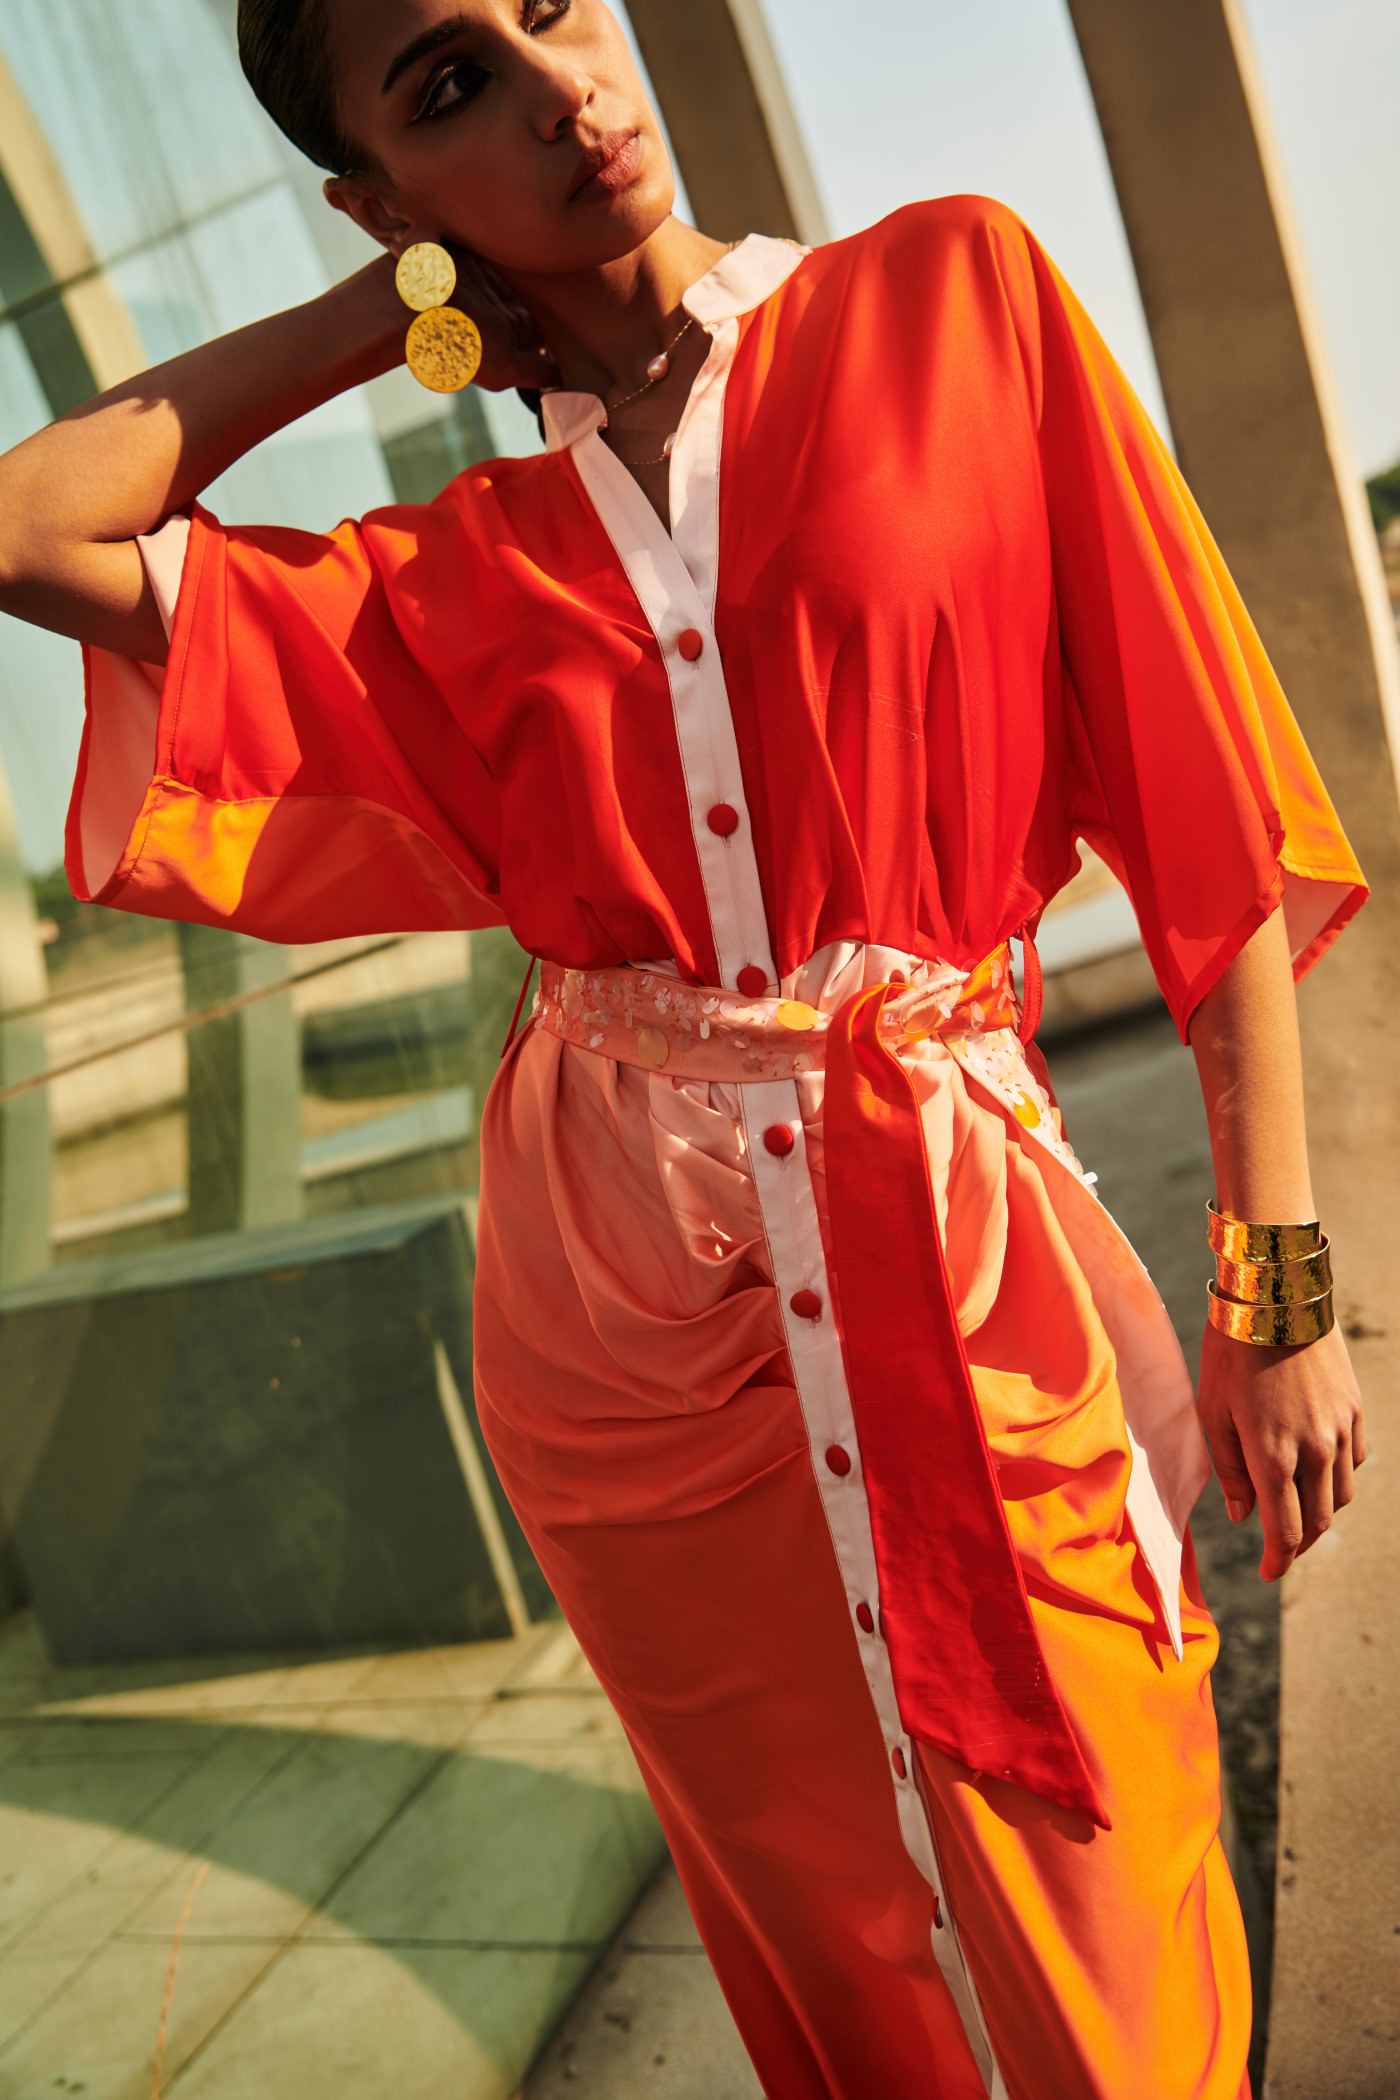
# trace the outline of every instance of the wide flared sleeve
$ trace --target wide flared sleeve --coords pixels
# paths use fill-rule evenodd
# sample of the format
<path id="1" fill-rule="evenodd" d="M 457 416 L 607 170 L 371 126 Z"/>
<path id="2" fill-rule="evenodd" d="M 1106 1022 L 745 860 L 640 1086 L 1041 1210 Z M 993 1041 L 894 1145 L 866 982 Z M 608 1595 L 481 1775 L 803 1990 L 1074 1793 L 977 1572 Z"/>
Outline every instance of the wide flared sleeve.
<path id="1" fill-rule="evenodd" d="M 1073 771 L 1068 794 L 1071 828 L 1107 861 L 1130 895 L 1150 962 L 1183 1042 L 1193 1010 L 1256 928 L 1282 904 L 1296 982 L 1319 959 L 1367 895 L 1367 883 L 1235 582 L 1179 468 L 1081 302 L 1037 239 L 1011 209 L 996 204 L 986 218 L 993 262 L 1011 305 L 1036 423 L 1059 629 L 1059 671 Z"/>
<path id="2" fill-rule="evenodd" d="M 498 795 L 463 726 L 462 650 L 443 637 L 471 623 L 469 566 L 457 560 L 452 601 L 428 619 L 437 574 L 453 574 L 452 516 L 442 503 L 386 508 L 322 535 L 282 526 L 227 527 L 200 503 L 139 543 L 171 638 L 163 669 L 85 646 L 85 723 L 67 821 L 64 867 L 78 898 L 137 913 L 221 926 L 289 944 L 364 933 L 503 925 L 497 890 Z"/>

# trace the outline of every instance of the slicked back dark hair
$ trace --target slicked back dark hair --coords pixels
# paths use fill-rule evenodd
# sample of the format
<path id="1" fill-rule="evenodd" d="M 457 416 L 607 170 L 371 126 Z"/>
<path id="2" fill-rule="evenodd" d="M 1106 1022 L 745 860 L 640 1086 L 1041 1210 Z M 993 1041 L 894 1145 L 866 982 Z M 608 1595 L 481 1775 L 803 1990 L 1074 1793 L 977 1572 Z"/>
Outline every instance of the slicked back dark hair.
<path id="1" fill-rule="evenodd" d="M 242 68 L 258 101 L 288 139 L 312 161 L 333 174 L 346 174 L 365 165 L 365 158 L 345 134 L 339 119 L 328 53 L 326 0 L 239 0 L 237 22 L 238 46 Z"/>
<path id="2" fill-rule="evenodd" d="M 337 112 L 334 82 L 328 54 L 326 0 L 238 0 L 237 28 L 239 57 L 246 77 L 258 101 L 287 138 L 314 163 L 336 175 L 369 169 L 369 158 L 345 135 Z M 518 393 L 544 430 L 538 389 L 518 388 Z"/>

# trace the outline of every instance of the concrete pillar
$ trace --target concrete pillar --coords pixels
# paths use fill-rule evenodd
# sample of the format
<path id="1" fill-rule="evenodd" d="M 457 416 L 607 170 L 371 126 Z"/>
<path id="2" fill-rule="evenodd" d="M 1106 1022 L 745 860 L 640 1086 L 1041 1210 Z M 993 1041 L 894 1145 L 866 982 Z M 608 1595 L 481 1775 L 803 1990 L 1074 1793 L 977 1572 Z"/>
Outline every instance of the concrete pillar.
<path id="1" fill-rule="evenodd" d="M 148 361 L 135 323 L 93 252 L 86 229 L 61 170 L 8 64 L 0 55 L 0 215 L 5 263 L 6 312 L 19 328 L 54 416 L 142 370 Z"/>
<path id="2" fill-rule="evenodd" d="M 51 1255 L 51 1129 L 47 1086 L 32 1087 L 6 1101 L 4 1091 L 43 1074 L 48 1065 L 45 1018 L 47 978 L 28 879 L 21 864 L 12 804 L 0 765 L 0 1289 L 26 1281 L 48 1267 Z M 0 1514 L 0 1622 L 25 1601 L 26 1583 L 4 1516 Z"/>
<path id="3" fill-rule="evenodd" d="M 629 0 L 629 17 L 662 110 L 697 225 L 707 234 L 733 240 L 753 230 L 815 244 L 828 238 L 824 211 L 786 86 L 758 0 Z"/>
<path id="4" fill-rule="evenodd" d="M 21 861 L 12 804 L 0 763 L 0 1091 L 38 1076 L 47 1066 L 44 1009 L 49 987 L 30 886 Z M 23 1281 L 49 1265 L 51 1225 L 51 1135 L 47 1088 L 38 1086 L 0 1104 L 0 1288 Z M 20 309 L 16 325 L 26 342 L 26 297 L 43 277 L 43 261 L 25 210 L 31 199 L 40 210 L 54 170 L 8 68 L 0 58 L 0 251 L 8 313 Z"/>
<path id="5" fill-rule="evenodd" d="M 12 802 L 0 767 L 0 1094 L 42 1074 L 47 1066 L 45 1012 L 47 977 L 28 878 L 21 863 Z M 47 1088 L 39 1085 L 0 1102 L 0 1289 L 23 1281 L 47 1268 L 50 1258 L 51 1206 L 51 1139 Z"/>
<path id="6" fill-rule="evenodd" d="M 188 1231 L 195 1235 L 274 1225 L 302 1216 L 299 1029 L 288 990 L 257 999 L 232 1013 L 200 1022 L 187 1034 Z M 289 954 L 285 949 L 244 936 L 198 925 L 178 926 L 187 1011 L 196 1012 L 255 991 L 288 975 Z"/>
<path id="7" fill-rule="evenodd" d="M 1366 1402 L 1374 1450 L 1385 1453 L 1400 1422 L 1400 1329 L 1393 1308 L 1400 1265 L 1400 1095 L 1393 1084 L 1395 955 L 1400 952 L 1400 808 L 1396 783 L 1400 670 L 1376 541 L 1333 395 L 1258 80 L 1235 0 L 1068 0 L 1116 182 L 1181 464 L 1236 576 L 1375 892 L 1299 994 L 1314 1191 L 1333 1244 L 1337 1307 Z M 1395 2018 L 1400 1825 L 1394 1804 L 1394 1750 L 1400 1703 L 1388 1617 L 1400 1586 L 1400 1479 L 1381 1456 L 1359 1474 L 1357 1500 L 1283 1580 L 1282 1801 L 1266 2100 L 1380 2100 L 1400 2089 L 1400 2025 Z"/>

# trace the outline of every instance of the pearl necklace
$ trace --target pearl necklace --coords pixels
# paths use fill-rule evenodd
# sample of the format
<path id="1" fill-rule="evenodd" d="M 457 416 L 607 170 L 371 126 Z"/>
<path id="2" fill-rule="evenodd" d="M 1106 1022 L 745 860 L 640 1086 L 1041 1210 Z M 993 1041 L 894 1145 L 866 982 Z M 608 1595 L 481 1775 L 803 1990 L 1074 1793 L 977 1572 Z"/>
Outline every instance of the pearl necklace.
<path id="1" fill-rule="evenodd" d="M 618 401 L 607 405 L 609 414 L 640 397 L 667 376 L 670 369 L 670 357 L 679 343 L 694 324 L 695 316 L 690 316 L 668 346 L 654 357 L 646 366 L 646 378 L 644 384 Z"/>
<path id="2" fill-rule="evenodd" d="M 609 418 L 618 409 L 639 398 L 666 377 L 671 368 L 671 357 L 677 346 L 695 323 L 695 316 L 691 315 L 669 344 L 650 361 L 645 368 L 646 378 L 642 386 L 607 407 Z M 624 460 L 618 455 L 620 462 L 630 468 L 659 465 L 669 461 L 677 438 L 678 432 L 672 432 L 666 439 L 662 454 L 653 459 L 641 460 Z M 736 240 L 727 245 L 726 256 L 741 244 Z"/>

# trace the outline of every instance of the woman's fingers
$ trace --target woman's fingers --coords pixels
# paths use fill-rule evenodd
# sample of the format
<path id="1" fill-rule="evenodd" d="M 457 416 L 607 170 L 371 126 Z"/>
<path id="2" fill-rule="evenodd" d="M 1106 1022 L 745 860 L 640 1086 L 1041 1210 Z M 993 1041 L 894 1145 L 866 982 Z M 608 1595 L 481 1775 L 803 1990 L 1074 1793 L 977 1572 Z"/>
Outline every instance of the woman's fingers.
<path id="1" fill-rule="evenodd" d="M 1248 1515 L 1255 1501 L 1255 1488 L 1234 1421 L 1228 1414 L 1220 1414 L 1209 1423 L 1209 1439 L 1212 1458 L 1232 1522 L 1238 1522 Z"/>
<path id="2" fill-rule="evenodd" d="M 1260 1575 L 1267 1580 L 1279 1579 L 1291 1565 L 1303 1541 L 1304 1523 L 1297 1484 L 1291 1472 L 1285 1470 L 1285 1461 L 1275 1459 L 1268 1464 L 1264 1480 L 1256 1477 L 1260 1516 L 1265 1538 L 1265 1545 L 1260 1564 Z"/>
<path id="3" fill-rule="evenodd" d="M 1355 1470 L 1368 1455 L 1359 1394 L 1341 1333 L 1335 1330 L 1301 1350 L 1268 1350 L 1252 1356 L 1208 1324 L 1203 1343 L 1199 1405 L 1216 1469 L 1235 1516 L 1243 1492 L 1257 1496 L 1265 1543 L 1259 1571 L 1264 1580 L 1276 1580 L 1331 1527 L 1337 1513 L 1353 1499 Z"/>
<path id="4" fill-rule="evenodd" d="M 1304 1530 L 1300 1551 L 1306 1550 L 1330 1527 L 1334 1512 L 1334 1488 L 1333 1471 L 1336 1461 L 1336 1443 L 1325 1446 L 1321 1442 L 1300 1447 L 1295 1478 Z"/>
<path id="5" fill-rule="evenodd" d="M 1332 1492 L 1334 1509 L 1341 1509 L 1351 1501 L 1354 1490 L 1354 1446 L 1355 1426 L 1351 1431 L 1341 1437 L 1332 1469 Z"/>

